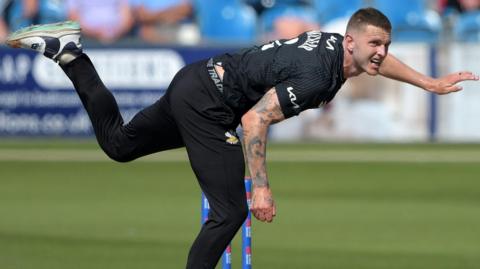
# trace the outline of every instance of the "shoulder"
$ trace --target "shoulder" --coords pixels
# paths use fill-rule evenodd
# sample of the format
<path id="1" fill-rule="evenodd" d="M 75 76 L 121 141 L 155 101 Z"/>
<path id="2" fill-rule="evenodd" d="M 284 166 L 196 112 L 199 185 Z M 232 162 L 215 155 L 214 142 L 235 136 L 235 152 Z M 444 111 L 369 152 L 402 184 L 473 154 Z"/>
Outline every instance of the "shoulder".
<path id="1" fill-rule="evenodd" d="M 320 44 L 316 50 L 317 54 L 317 59 L 322 64 L 318 67 L 321 69 L 331 69 L 331 71 L 343 63 L 343 56 L 344 52 L 343 45 L 343 41 L 344 37 L 337 33 L 332 33 L 324 32 Z"/>
<path id="2" fill-rule="evenodd" d="M 322 48 L 327 52 L 338 52 L 343 51 L 343 47 L 342 44 L 343 40 L 343 36 L 337 33 L 331 33 L 325 32 L 323 37 L 324 43 Z"/>
<path id="3" fill-rule="evenodd" d="M 342 44 L 343 40 L 343 36 L 337 33 L 333 33 L 317 31 L 311 31 L 301 34 L 298 38 L 298 49 L 306 51 L 304 52 L 315 53 L 318 57 L 325 58 L 335 58 L 339 53 L 343 53 L 343 49 Z"/>

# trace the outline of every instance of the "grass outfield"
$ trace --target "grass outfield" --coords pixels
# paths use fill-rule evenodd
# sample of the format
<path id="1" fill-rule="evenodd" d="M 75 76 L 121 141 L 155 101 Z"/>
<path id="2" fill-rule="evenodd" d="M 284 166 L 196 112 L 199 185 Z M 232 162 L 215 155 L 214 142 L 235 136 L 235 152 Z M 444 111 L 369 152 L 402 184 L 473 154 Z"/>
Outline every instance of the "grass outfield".
<path id="1" fill-rule="evenodd" d="M 271 145 L 268 153 L 270 179 L 277 205 L 277 217 L 273 224 L 253 223 L 253 267 L 258 268 L 398 269 L 480 268 L 480 145 L 376 145 L 304 144 L 304 145 Z M 198 231 L 200 220 L 200 193 L 183 150 L 161 153 L 127 164 L 118 164 L 108 160 L 91 141 L 76 142 L 72 141 L 11 140 L 0 142 L 0 269 L 114 269 L 183 268 L 190 244 Z M 234 244 L 234 266 L 239 269 L 239 239 Z"/>

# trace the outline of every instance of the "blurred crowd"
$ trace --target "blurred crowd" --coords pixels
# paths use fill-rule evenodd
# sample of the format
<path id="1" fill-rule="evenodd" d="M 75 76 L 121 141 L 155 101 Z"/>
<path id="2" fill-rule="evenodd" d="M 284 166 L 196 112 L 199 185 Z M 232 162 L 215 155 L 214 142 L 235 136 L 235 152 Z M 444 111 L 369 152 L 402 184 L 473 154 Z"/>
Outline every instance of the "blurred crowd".
<path id="1" fill-rule="evenodd" d="M 194 45 L 205 43 L 253 43 L 276 39 L 293 37 L 302 32 L 313 29 L 343 33 L 349 16 L 360 7 L 372 6 L 381 10 L 391 19 L 394 30 L 393 39 L 408 41 L 437 42 L 445 38 L 463 41 L 480 41 L 480 0 L 404 0 L 400 1 L 382 0 L 0 0 L 0 41 L 4 40 L 8 33 L 33 24 L 49 23 L 66 20 L 77 20 L 81 25 L 84 37 L 88 41 L 109 44 L 118 41 L 133 40 L 157 44 L 171 44 Z"/>

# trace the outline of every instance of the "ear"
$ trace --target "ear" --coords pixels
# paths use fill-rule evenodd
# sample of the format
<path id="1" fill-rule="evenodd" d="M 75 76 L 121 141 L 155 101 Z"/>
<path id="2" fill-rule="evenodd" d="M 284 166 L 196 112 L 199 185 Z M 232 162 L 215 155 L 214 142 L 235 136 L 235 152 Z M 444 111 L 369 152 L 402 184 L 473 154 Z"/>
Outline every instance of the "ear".
<path id="1" fill-rule="evenodd" d="M 345 36 L 346 45 L 345 49 L 349 52 L 352 53 L 355 46 L 355 42 L 353 37 L 352 35 L 347 33 Z"/>

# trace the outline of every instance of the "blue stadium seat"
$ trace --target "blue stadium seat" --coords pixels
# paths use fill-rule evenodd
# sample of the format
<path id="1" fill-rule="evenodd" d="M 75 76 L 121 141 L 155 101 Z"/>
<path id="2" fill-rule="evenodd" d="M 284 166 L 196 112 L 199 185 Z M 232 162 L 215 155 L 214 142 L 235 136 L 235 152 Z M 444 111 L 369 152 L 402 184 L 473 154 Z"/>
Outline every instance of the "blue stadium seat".
<path id="1" fill-rule="evenodd" d="M 480 10 L 461 14 L 460 13 L 453 30 L 454 31 L 455 39 L 462 42 L 480 42 Z"/>
<path id="2" fill-rule="evenodd" d="M 360 0 L 311 0 L 317 12 L 318 20 L 321 24 L 326 24 L 329 22 L 338 18 L 346 17 L 350 17 L 353 13 L 359 9 L 364 5 L 364 1 Z"/>
<path id="3" fill-rule="evenodd" d="M 374 6 L 385 14 L 391 21 L 393 29 L 393 33 L 392 38 L 397 41 L 416 42 L 436 42 L 439 38 L 441 27 L 441 23 L 440 16 L 434 12 L 427 10 L 425 0 L 404 0 L 400 1 L 382 0 L 374 0 Z"/>
<path id="4" fill-rule="evenodd" d="M 256 41 L 257 33 L 257 16 L 253 8 L 244 4 L 239 0 L 195 0 L 194 5 L 197 19 L 202 37 L 206 41 L 210 42 L 231 43 L 253 43 Z"/>

